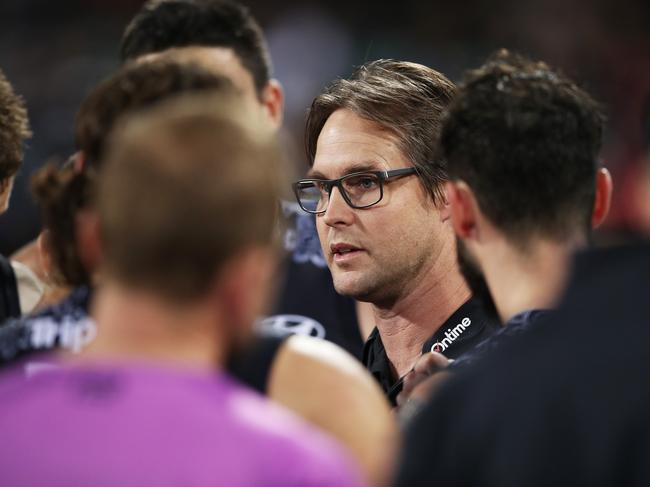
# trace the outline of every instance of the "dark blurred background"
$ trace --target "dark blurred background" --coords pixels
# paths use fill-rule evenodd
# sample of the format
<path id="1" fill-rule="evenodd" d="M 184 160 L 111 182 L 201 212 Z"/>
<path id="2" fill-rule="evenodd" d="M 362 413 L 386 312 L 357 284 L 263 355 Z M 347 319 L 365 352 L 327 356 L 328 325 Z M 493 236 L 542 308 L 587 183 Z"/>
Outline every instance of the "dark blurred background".
<path id="1" fill-rule="evenodd" d="M 348 75 L 353 67 L 365 61 L 385 57 L 407 59 L 432 66 L 458 81 L 464 69 L 479 65 L 489 52 L 504 46 L 553 64 L 578 81 L 605 105 L 609 122 L 602 155 L 615 177 L 615 206 L 607 224 L 609 231 L 632 229 L 636 218 L 626 190 L 635 180 L 641 155 L 639 121 L 642 106 L 650 91 L 650 0 L 497 0 L 366 2 L 351 0 L 308 1 L 302 0 L 253 0 L 246 2 L 267 32 L 277 77 L 285 87 L 287 99 L 286 133 L 297 167 L 302 168 L 301 138 L 305 109 L 321 88 L 335 77 Z M 26 162 L 18 178 L 9 212 L 0 218 L 0 251 L 6 255 L 37 235 L 40 217 L 27 188 L 30 175 L 50 158 L 64 159 L 74 151 L 72 127 L 77 106 L 93 86 L 117 68 L 119 39 L 126 24 L 142 4 L 143 0 L 0 0 L 0 65 L 18 92 L 26 98 L 34 133 L 26 153 Z"/>

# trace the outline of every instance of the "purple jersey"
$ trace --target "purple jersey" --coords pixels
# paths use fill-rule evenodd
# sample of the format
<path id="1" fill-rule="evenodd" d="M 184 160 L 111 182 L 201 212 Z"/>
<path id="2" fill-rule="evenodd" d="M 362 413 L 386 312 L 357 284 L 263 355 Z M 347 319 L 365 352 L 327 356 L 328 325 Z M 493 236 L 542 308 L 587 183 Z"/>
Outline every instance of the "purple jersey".
<path id="1" fill-rule="evenodd" d="M 2 485 L 39 486 L 229 486 L 362 486 L 359 475 L 338 445 L 256 394 L 245 389 L 224 374 L 172 369 L 148 365 L 86 365 L 46 370 L 26 380 L 22 367 L 15 368 L 0 375 L 0 477 Z"/>

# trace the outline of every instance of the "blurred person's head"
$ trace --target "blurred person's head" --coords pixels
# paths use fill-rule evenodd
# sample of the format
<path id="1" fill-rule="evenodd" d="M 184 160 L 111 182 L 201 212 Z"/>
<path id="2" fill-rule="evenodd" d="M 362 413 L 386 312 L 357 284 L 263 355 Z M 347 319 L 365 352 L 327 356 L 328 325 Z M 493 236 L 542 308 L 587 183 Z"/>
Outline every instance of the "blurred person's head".
<path id="1" fill-rule="evenodd" d="M 0 214 L 7 210 L 15 176 L 22 164 L 23 160 L 25 142 L 31 135 L 26 107 L 22 98 L 16 94 L 2 71 L 0 69 Z"/>
<path id="2" fill-rule="evenodd" d="M 486 277 L 494 296 L 494 276 L 483 276 L 489 264 L 505 252 L 520 256 L 522 269 L 529 266 L 541 247 L 572 250 L 588 244 L 592 229 L 603 221 L 608 212 L 611 193 L 611 178 L 599 161 L 604 119 L 598 104 L 584 91 L 567 78 L 541 62 L 534 61 L 500 50 L 480 68 L 468 72 L 456 98 L 450 107 L 440 138 L 442 154 L 447 161 L 450 179 L 447 188 L 456 233 L 459 238 L 458 249 L 461 268 L 474 290 L 481 293 L 487 290 Z M 509 272 L 502 268 L 494 274 Z"/>
<path id="3" fill-rule="evenodd" d="M 236 94 L 224 92 L 217 95 L 180 97 L 129 118 L 115 131 L 98 186 L 97 204 L 103 245 L 106 279 L 121 288 L 153 296 L 172 306 L 206 305 L 227 326 L 250 327 L 265 296 L 265 288 L 273 263 L 273 238 L 278 187 L 278 169 L 281 157 L 276 140 L 268 124 L 261 124 Z"/>
<path id="4" fill-rule="evenodd" d="M 267 44 L 260 26 L 245 6 L 230 0 L 151 0 L 146 3 L 126 28 L 121 45 L 121 57 L 123 62 L 152 60 L 166 54 L 171 54 L 180 59 L 188 59 L 197 62 L 219 74 L 227 77 L 246 94 L 256 98 L 278 128 L 282 119 L 283 97 L 282 89 L 277 81 L 271 78 L 272 70 Z"/>
<path id="5" fill-rule="evenodd" d="M 364 173 L 346 180 L 335 188 L 325 182 L 305 180 L 295 184 L 296 193 L 304 208 L 308 199 L 315 196 L 314 207 L 320 240 L 338 292 L 364 301 L 391 303 L 417 286 L 441 253 L 453 248 L 453 231 L 448 224 L 443 185 L 447 178 L 444 161 L 437 154 L 437 143 L 443 112 L 455 94 L 455 86 L 444 75 L 423 65 L 396 60 L 380 60 L 361 65 L 350 78 L 335 81 L 314 100 L 309 111 L 306 130 L 306 148 L 310 164 L 309 178 L 324 180 L 340 178 L 355 173 Z M 385 171 L 406 169 L 396 177 L 386 177 Z M 365 201 L 365 195 L 371 195 L 374 201 Z M 345 198 L 340 187 L 346 190 Z"/>
<path id="6" fill-rule="evenodd" d="M 60 283 L 72 286 L 88 284 L 99 259 L 98 243 L 90 236 L 95 233 L 92 228 L 94 223 L 93 198 L 97 174 L 103 162 L 108 145 L 109 135 L 118 119 L 128 113 L 150 107 L 166 99 L 180 94 L 234 89 L 229 81 L 192 64 L 171 62 L 157 62 L 125 67 L 95 88 L 83 102 L 77 115 L 75 126 L 78 153 L 61 168 L 51 165 L 45 167 L 36 174 L 32 183 L 33 190 L 42 209 L 45 231 L 43 239 L 53 262 L 53 274 Z"/>

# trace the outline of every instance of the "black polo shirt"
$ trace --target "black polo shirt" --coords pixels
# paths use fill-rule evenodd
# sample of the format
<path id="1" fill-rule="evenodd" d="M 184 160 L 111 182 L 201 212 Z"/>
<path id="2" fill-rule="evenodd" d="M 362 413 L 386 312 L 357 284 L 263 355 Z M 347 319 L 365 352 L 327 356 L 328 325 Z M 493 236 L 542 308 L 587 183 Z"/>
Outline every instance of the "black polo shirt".
<path id="1" fill-rule="evenodd" d="M 470 350 L 500 329 L 500 323 L 486 312 L 479 300 L 471 298 L 458 308 L 423 345 L 422 353 L 434 351 L 441 353 L 452 360 Z M 396 379 L 391 370 L 389 360 L 377 328 L 375 328 L 370 335 L 364 347 L 363 358 L 363 363 L 379 383 L 392 404 L 396 406 L 396 397 L 402 391 L 403 378 Z"/>

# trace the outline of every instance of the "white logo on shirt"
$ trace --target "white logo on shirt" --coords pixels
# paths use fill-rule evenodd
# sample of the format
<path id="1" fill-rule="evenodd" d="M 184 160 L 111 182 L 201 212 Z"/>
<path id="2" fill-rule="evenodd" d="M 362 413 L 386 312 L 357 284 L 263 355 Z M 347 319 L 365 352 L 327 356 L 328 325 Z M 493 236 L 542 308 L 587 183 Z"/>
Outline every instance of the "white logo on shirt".
<path id="1" fill-rule="evenodd" d="M 464 317 L 458 325 L 450 329 L 448 328 L 445 333 L 445 337 L 444 339 L 433 344 L 431 348 L 431 352 L 436 352 L 441 353 L 445 351 L 455 340 L 459 338 L 462 333 L 471 325 L 471 321 L 469 317 Z"/>

